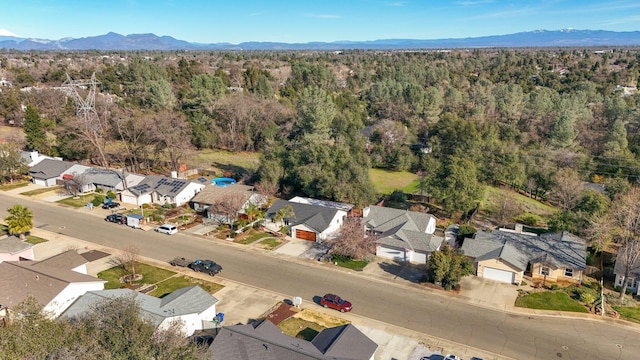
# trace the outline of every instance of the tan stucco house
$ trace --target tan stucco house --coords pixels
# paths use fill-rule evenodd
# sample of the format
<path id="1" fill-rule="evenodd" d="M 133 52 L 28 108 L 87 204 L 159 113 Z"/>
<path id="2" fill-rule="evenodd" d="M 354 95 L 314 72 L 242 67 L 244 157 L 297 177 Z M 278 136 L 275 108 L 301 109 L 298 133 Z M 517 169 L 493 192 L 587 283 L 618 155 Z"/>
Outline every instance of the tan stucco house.
<path id="1" fill-rule="evenodd" d="M 475 234 L 473 238 L 466 238 L 461 248 L 465 255 L 472 259 L 477 270 L 477 276 L 507 283 L 519 284 L 525 275 L 530 276 L 534 282 L 538 281 L 576 283 L 580 283 L 582 279 L 582 274 L 586 266 L 586 255 L 587 249 L 586 242 L 573 234 L 566 232 L 553 233 L 538 235 L 531 233 L 523 232 L 521 226 L 516 226 L 516 230 L 502 229 L 489 232 L 481 231 Z"/>

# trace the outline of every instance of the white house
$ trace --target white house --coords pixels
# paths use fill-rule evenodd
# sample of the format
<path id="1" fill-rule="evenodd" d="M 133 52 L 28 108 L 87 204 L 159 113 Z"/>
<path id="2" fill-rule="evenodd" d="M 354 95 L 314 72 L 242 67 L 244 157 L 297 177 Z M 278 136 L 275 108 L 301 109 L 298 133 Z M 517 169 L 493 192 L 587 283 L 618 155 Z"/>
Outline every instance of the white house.
<path id="1" fill-rule="evenodd" d="M 121 202 L 132 204 L 139 206 L 143 204 L 174 204 L 179 207 L 187 203 L 198 193 L 206 187 L 207 179 L 188 180 L 152 175 L 148 175 L 136 185 L 128 188 L 121 193 Z"/>
<path id="2" fill-rule="evenodd" d="M 438 251 L 445 238 L 433 235 L 436 229 L 436 219 L 433 215 L 417 212 L 377 206 L 369 206 L 363 210 L 363 218 L 364 230 L 369 234 L 376 237 L 376 255 L 383 258 L 425 264 L 430 254 L 434 251 Z"/>
<path id="3" fill-rule="evenodd" d="M 347 211 L 338 208 L 294 202 L 278 199 L 273 204 L 267 211 L 265 217 L 278 225 L 275 220 L 279 211 L 289 205 L 293 211 L 293 215 L 283 219 L 283 224 L 287 226 L 291 229 L 291 236 L 294 238 L 312 241 L 321 242 L 335 235 L 342 225 L 344 220 L 347 215 Z"/>
<path id="4" fill-rule="evenodd" d="M 614 268 L 615 279 L 614 286 L 624 286 L 623 282 L 627 283 L 626 284 L 626 288 L 631 291 L 635 294 L 640 295 L 640 258 L 637 259 L 633 265 L 629 266 L 629 276 L 625 279 L 626 266 L 625 266 L 623 261 L 620 256 L 617 256 Z M 624 250 L 624 248 L 618 250 L 618 254 L 621 254 Z"/>
<path id="5" fill-rule="evenodd" d="M 62 180 L 63 174 L 75 164 L 70 162 L 60 160 L 45 158 L 29 169 L 29 174 L 32 178 L 33 183 L 44 186 L 52 186 L 56 185 L 58 180 Z"/>
<path id="6" fill-rule="evenodd" d="M 158 328 L 168 328 L 175 323 L 181 324 L 181 330 L 187 336 L 191 335 L 196 331 L 215 327 L 213 320 L 216 315 L 216 304 L 218 300 L 198 286 L 192 286 L 179 289 L 162 298 L 158 298 L 129 289 L 117 289 L 88 292 L 79 298 L 63 313 L 62 317 L 73 318 L 83 314 L 90 310 L 93 305 L 107 299 L 121 297 L 132 297 L 140 307 L 141 315 Z"/>

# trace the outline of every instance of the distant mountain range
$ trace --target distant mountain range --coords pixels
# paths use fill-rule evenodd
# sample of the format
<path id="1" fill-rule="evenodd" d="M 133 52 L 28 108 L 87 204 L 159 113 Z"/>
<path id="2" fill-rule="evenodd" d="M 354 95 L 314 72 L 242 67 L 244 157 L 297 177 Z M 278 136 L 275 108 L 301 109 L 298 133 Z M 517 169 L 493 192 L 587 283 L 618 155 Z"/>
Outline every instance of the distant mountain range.
<path id="1" fill-rule="evenodd" d="M 372 49 L 380 50 L 425 49 L 481 48 L 500 47 L 581 47 L 604 46 L 640 46 L 640 31 L 618 32 L 599 30 L 582 30 L 567 29 L 553 31 L 541 30 L 503 35 L 476 37 L 426 40 L 412 39 L 391 39 L 367 41 L 347 41 L 296 43 L 264 42 L 244 42 L 239 44 L 223 43 L 213 43 L 209 44 L 193 43 L 176 39 L 170 36 L 159 36 L 152 34 L 133 34 L 124 36 L 113 32 L 99 36 L 80 38 L 66 38 L 58 40 L 23 38 L 12 36 L 0 36 L 0 49 L 33 50 L 327 50 Z"/>

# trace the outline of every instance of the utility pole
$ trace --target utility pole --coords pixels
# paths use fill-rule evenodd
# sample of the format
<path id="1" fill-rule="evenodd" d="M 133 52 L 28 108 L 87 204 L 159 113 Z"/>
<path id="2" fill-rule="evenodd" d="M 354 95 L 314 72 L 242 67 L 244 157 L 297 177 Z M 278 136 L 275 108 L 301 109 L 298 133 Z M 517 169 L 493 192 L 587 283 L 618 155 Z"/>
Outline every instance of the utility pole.
<path id="1" fill-rule="evenodd" d="M 601 290 L 601 316 L 604 317 L 605 311 L 605 305 L 604 290 L 603 279 L 603 275 L 600 280 Z"/>

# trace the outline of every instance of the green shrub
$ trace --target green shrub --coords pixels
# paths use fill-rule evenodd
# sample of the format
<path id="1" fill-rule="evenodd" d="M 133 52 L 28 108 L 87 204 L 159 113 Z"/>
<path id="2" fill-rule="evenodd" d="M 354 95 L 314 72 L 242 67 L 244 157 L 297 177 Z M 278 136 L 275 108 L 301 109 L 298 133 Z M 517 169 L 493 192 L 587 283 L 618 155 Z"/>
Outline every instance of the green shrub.
<path id="1" fill-rule="evenodd" d="M 462 224 L 461 226 L 460 224 L 458 236 L 460 238 L 473 237 L 471 236 L 477 232 L 477 231 L 474 227 L 468 224 Z"/>
<path id="2" fill-rule="evenodd" d="M 551 283 L 550 289 L 556 291 L 554 290 L 559 290 L 560 288 L 560 286 L 558 284 L 554 283 L 552 285 Z"/>
<path id="3" fill-rule="evenodd" d="M 105 197 L 101 195 L 95 195 L 94 199 L 91 201 L 94 206 L 100 206 L 104 203 Z"/>
<path id="4" fill-rule="evenodd" d="M 116 194 L 113 190 L 109 190 L 106 195 L 108 197 L 106 198 L 114 199 L 118 196 Z"/>
<path id="5" fill-rule="evenodd" d="M 146 203 L 145 203 L 140 206 L 144 209 L 149 209 L 151 207 L 150 204 Z"/>
<path id="6" fill-rule="evenodd" d="M 593 289 L 586 287 L 580 287 L 582 288 L 574 287 L 572 293 L 572 298 L 573 298 L 586 304 L 594 304 L 595 300 L 599 298 L 598 292 Z"/>
<path id="7" fill-rule="evenodd" d="M 95 189 L 95 192 L 100 194 L 103 193 L 103 189 L 102 189 L 98 187 L 98 188 Z"/>
<path id="8" fill-rule="evenodd" d="M 172 203 L 166 203 L 162 205 L 162 208 L 169 209 L 174 209 L 176 206 L 176 204 Z"/>
<path id="9" fill-rule="evenodd" d="M 514 220 L 519 223 L 530 226 L 535 226 L 538 224 L 543 222 L 541 217 L 538 215 L 526 212 L 522 214 L 515 217 Z"/>

